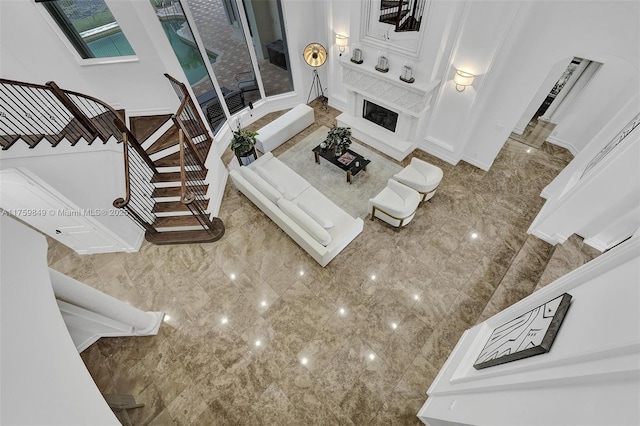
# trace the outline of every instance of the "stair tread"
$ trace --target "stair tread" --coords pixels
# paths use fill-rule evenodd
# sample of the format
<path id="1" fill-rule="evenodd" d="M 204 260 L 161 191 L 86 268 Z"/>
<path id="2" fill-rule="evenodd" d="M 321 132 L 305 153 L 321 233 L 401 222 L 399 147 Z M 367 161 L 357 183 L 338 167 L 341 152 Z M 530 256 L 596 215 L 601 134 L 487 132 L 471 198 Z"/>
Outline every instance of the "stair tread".
<path id="1" fill-rule="evenodd" d="M 156 217 L 153 226 L 157 228 L 179 227 L 182 226 L 197 226 L 201 225 L 197 218 L 192 215 L 182 215 L 180 216 L 174 216 Z"/>
<path id="2" fill-rule="evenodd" d="M 152 198 L 161 197 L 173 197 L 182 195 L 182 188 L 179 186 L 175 187 L 167 187 L 155 188 L 152 194 Z M 208 188 L 208 185 L 194 187 L 190 186 L 186 188 L 197 195 L 205 195 Z"/>
<path id="3" fill-rule="evenodd" d="M 160 245 L 171 244 L 196 243 L 214 242 L 220 239 L 224 235 L 225 231 L 224 225 L 220 219 L 214 218 L 212 222 L 214 226 L 212 230 L 170 231 L 151 233 L 147 232 L 145 235 L 146 240 L 154 244 Z"/>
<path id="4" fill-rule="evenodd" d="M 153 162 L 156 167 L 180 167 L 180 153 L 176 152 Z M 205 141 L 197 145 L 197 149 L 202 153 L 205 159 L 207 155 L 212 144 L 208 141 Z"/>
<path id="5" fill-rule="evenodd" d="M 9 149 L 14 143 L 20 139 L 20 135 L 0 135 L 0 145 L 2 145 L 2 149 L 5 150 Z"/>
<path id="6" fill-rule="evenodd" d="M 131 131 L 139 142 L 142 143 L 157 130 L 167 121 L 171 118 L 172 114 L 166 114 L 162 115 L 143 116 L 135 117 L 131 117 L 130 122 Z"/>
<path id="7" fill-rule="evenodd" d="M 170 147 L 178 144 L 179 141 L 178 130 L 174 125 L 170 128 L 149 147 L 146 151 L 149 155 L 156 153 Z"/>
<path id="8" fill-rule="evenodd" d="M 170 202 L 156 202 L 152 210 L 153 213 L 162 213 L 179 212 L 190 211 L 187 205 L 179 201 L 172 201 Z"/>
<path id="9" fill-rule="evenodd" d="M 154 174 L 153 179 L 152 177 L 151 183 L 167 182 L 178 182 L 181 180 L 181 176 L 180 172 L 169 172 L 167 173 L 158 173 Z"/>

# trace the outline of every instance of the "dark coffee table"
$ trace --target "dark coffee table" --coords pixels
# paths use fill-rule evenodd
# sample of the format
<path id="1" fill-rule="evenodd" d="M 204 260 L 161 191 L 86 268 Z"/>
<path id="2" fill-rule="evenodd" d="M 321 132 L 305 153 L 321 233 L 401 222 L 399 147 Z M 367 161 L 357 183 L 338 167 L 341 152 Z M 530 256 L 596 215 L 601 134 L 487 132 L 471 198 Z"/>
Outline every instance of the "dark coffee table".
<path id="1" fill-rule="evenodd" d="M 366 171 L 367 165 L 371 162 L 359 154 L 351 150 L 349 150 L 341 156 L 336 158 L 334 150 L 323 150 L 318 144 L 312 151 L 315 157 L 315 162 L 319 165 L 321 157 L 343 170 L 347 172 L 347 181 L 350 185 L 352 182 L 352 177 L 357 175 L 362 170 Z"/>

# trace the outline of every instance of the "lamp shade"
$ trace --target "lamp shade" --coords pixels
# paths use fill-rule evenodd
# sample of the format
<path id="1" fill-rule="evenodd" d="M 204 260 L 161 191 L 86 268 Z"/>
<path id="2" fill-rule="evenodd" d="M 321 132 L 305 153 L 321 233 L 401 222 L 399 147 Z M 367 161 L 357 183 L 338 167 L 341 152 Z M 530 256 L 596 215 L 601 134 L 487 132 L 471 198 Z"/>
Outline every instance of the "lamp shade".
<path id="1" fill-rule="evenodd" d="M 473 84 L 473 82 L 475 75 L 470 73 L 459 70 L 457 70 L 453 80 L 457 90 L 462 91 L 468 86 Z"/>
<path id="2" fill-rule="evenodd" d="M 340 47 L 346 47 L 348 44 L 348 37 L 340 34 L 336 34 L 336 45 Z"/>
<path id="3" fill-rule="evenodd" d="M 321 44 L 317 43 L 309 43 L 305 48 L 303 52 L 303 58 L 307 64 L 313 67 L 318 67 L 324 64 L 326 60 L 327 56 L 327 52 L 325 48 Z"/>

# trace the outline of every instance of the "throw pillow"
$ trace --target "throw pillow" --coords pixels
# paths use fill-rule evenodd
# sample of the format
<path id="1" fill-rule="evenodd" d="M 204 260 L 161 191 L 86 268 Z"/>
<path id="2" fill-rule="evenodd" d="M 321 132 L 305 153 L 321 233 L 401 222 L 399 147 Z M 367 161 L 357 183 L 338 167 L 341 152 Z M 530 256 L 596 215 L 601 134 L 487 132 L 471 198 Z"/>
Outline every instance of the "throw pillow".
<path id="1" fill-rule="evenodd" d="M 261 177 L 251 169 L 247 167 L 241 167 L 240 170 L 241 175 L 250 183 L 261 193 L 267 197 L 271 201 L 277 205 L 278 200 L 282 198 L 282 194 L 270 185 Z"/>
<path id="2" fill-rule="evenodd" d="M 283 198 L 278 200 L 278 205 L 284 213 L 309 234 L 309 235 L 325 247 L 331 242 L 331 235 L 313 219 L 292 202 Z"/>
<path id="3" fill-rule="evenodd" d="M 332 221 L 326 218 L 323 218 L 321 212 L 317 212 L 319 211 L 306 203 L 300 202 L 297 202 L 298 207 L 302 210 L 312 218 L 320 225 L 326 229 L 331 229 L 334 225 Z"/>
<path id="4" fill-rule="evenodd" d="M 285 190 L 284 186 L 275 181 L 271 175 L 262 167 L 261 166 L 256 168 L 257 173 L 266 181 L 272 186 L 278 190 L 281 194 L 284 194 Z"/>

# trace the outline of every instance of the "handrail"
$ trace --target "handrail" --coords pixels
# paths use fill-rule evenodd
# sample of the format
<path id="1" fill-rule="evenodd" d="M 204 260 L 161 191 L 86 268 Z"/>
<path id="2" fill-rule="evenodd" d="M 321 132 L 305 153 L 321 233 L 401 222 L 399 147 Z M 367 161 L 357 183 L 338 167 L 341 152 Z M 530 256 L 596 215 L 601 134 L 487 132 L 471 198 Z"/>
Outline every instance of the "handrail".
<path id="1" fill-rule="evenodd" d="M 123 117 L 112 107 L 100 99 L 74 91 L 62 89 L 52 80 L 43 85 L 0 78 L 0 90 L 3 106 L 2 116 L 7 119 L 1 123 L 2 148 L 6 150 L 12 146 L 15 141 L 22 139 L 33 148 L 43 139 L 47 139 L 55 147 L 65 138 L 74 146 L 83 137 L 90 145 L 99 137 L 105 144 L 112 137 L 121 142 L 122 128 L 126 126 Z M 120 125 L 114 125 L 114 120 L 118 121 Z"/>
<path id="2" fill-rule="evenodd" d="M 96 127 L 93 124 L 79 108 L 68 97 L 65 93 L 57 84 L 52 81 L 50 81 L 45 84 L 50 87 L 52 92 L 60 101 L 73 115 L 85 128 L 92 136 L 94 138 L 100 134 Z"/>
<path id="3" fill-rule="evenodd" d="M 114 123 L 122 133 L 127 135 L 127 140 L 135 142 L 132 145 L 133 147 L 151 169 L 155 173 L 159 173 L 155 165 L 147 153 L 142 147 L 130 130 L 126 126 L 122 120 L 118 121 L 114 119 Z"/>
<path id="4" fill-rule="evenodd" d="M 118 198 L 112 203 L 115 208 L 125 209 L 128 215 L 132 217 L 142 228 L 151 233 L 156 233 L 157 231 L 146 221 L 140 216 L 134 207 L 129 205 L 131 198 L 132 191 L 131 190 L 131 174 L 129 156 L 129 139 L 128 141 L 129 132 L 123 132 L 122 134 L 124 158 L 125 190 L 125 198 Z"/>
<path id="5" fill-rule="evenodd" d="M 180 118 L 180 114 L 184 111 L 188 98 L 182 102 L 182 103 L 176 114 L 172 115 L 172 119 L 177 128 L 186 136 L 187 142 L 194 153 L 198 162 L 201 167 L 205 168 L 205 160 L 196 146 L 189 134 L 183 122 Z"/>
<path id="6" fill-rule="evenodd" d="M 123 140 L 124 165 L 125 187 L 125 198 L 118 198 L 113 202 L 113 206 L 117 208 L 123 208 L 129 203 L 130 197 L 130 174 L 128 148 L 129 148 L 128 137 L 127 133 L 123 132 L 122 136 Z"/>

